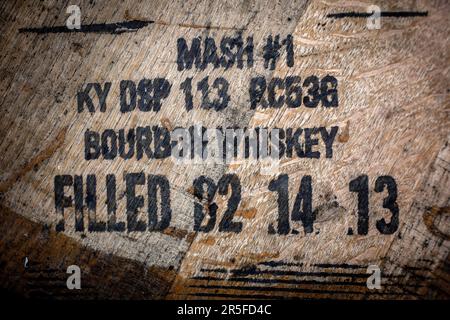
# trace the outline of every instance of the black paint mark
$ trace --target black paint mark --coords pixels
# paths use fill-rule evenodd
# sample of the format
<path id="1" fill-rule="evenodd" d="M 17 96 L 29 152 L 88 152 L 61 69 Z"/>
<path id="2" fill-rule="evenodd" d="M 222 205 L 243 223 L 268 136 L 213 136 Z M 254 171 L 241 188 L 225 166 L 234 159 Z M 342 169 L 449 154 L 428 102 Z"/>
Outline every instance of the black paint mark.
<path id="1" fill-rule="evenodd" d="M 18 33 L 35 33 L 39 34 L 54 33 L 72 33 L 76 32 L 87 33 L 100 33 L 119 34 L 127 32 L 134 32 L 155 22 L 150 20 L 145 21 L 141 20 L 133 20 L 131 21 L 120 22 L 114 23 L 104 23 L 85 25 L 81 25 L 81 29 L 70 29 L 65 26 L 44 27 L 30 28 L 20 28 Z"/>
<path id="2" fill-rule="evenodd" d="M 207 269 L 203 268 L 200 270 L 201 272 L 224 273 L 231 273 L 234 277 L 243 276 L 250 276 L 261 275 L 265 274 L 275 276 L 292 276 L 303 277 L 307 276 L 324 277 L 346 277 L 354 279 L 355 278 L 367 278 L 367 274 L 363 273 L 353 273 L 331 272 L 305 272 L 301 271 L 281 270 L 261 270 L 253 266 L 251 267 L 236 269 L 228 270 L 220 268 L 213 269 Z M 397 278 L 401 278 L 403 276 L 391 275 L 386 275 L 383 277 L 391 279 Z"/>
<path id="3" fill-rule="evenodd" d="M 259 295 L 261 294 L 253 295 L 244 295 L 234 294 L 222 293 L 224 294 L 218 293 L 206 293 L 198 292 L 200 293 L 196 293 L 188 294 L 188 296 L 201 297 L 217 297 L 224 298 L 245 299 L 259 299 L 278 300 L 287 299 L 286 297 L 273 295 Z"/>
<path id="4" fill-rule="evenodd" d="M 238 282 L 250 283 L 271 284 L 286 284 L 297 285 L 304 284 L 323 285 L 328 286 L 332 285 L 341 286 L 348 286 L 367 287 L 366 281 L 359 282 L 351 281 L 330 281 L 308 280 L 293 280 L 266 278 L 250 278 L 246 277 L 238 278 L 224 278 L 204 276 L 197 276 L 190 279 L 194 280 L 215 281 Z M 420 288 L 424 285 L 416 284 L 408 284 L 408 285 L 393 283 L 383 283 L 384 286 L 397 287 L 407 287 Z"/>
<path id="5" fill-rule="evenodd" d="M 383 11 L 379 13 L 381 17 L 396 17 L 394 18 L 411 17 L 428 16 L 428 11 L 423 12 L 413 11 Z M 374 13 L 375 12 L 370 13 L 362 12 L 344 12 L 340 13 L 332 13 L 327 15 L 327 18 L 366 18 L 371 17 Z"/>
<path id="6" fill-rule="evenodd" d="M 336 294 L 347 294 L 362 295 L 366 292 L 357 291 L 345 290 L 323 290 L 300 288 L 274 287 L 269 286 L 265 287 L 257 286 L 234 286 L 212 285 L 189 285 L 190 288 L 209 289 L 232 290 L 262 292 L 283 292 L 294 293 L 317 294 L 327 294 L 331 295 Z M 400 296 L 404 295 L 403 293 L 391 292 L 370 292 L 371 295 L 385 295 Z"/>

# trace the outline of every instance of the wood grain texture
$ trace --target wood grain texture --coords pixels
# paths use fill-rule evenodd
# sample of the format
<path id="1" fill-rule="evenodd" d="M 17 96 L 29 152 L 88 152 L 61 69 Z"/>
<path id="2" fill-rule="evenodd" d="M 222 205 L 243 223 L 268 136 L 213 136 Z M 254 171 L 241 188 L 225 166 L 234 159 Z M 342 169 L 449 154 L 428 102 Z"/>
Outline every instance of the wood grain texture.
<path id="1" fill-rule="evenodd" d="M 381 30 L 367 30 L 366 19 L 330 19 L 326 14 L 347 11 L 365 11 L 368 1 L 127 1 L 83 1 L 79 2 L 83 24 L 142 20 L 155 22 L 138 30 L 117 34 L 77 33 L 19 33 L 20 28 L 64 25 L 69 1 L 5 1 L 0 4 L 0 106 L 1 114 L 0 170 L 1 214 L 0 235 L 1 287 L 28 296 L 46 296 L 50 293 L 59 298 L 138 298 L 161 299 L 200 298 L 423 299 L 449 298 L 449 228 L 450 184 L 449 114 L 450 4 L 446 1 L 380 1 L 376 4 L 384 10 L 428 11 L 428 16 L 413 18 L 383 18 Z M 262 173 L 260 166 L 247 163 L 228 165 L 201 164 L 179 165 L 170 159 L 84 160 L 83 136 L 86 130 L 126 129 L 138 126 L 161 125 L 169 128 L 186 127 L 200 123 L 206 127 L 315 127 L 336 125 L 340 128 L 332 159 L 282 159 L 278 173 L 289 174 L 290 211 L 302 176 L 310 174 L 314 183 L 313 204 L 317 211 L 314 233 L 305 235 L 300 224 L 293 225 L 300 233 L 281 236 L 268 235 L 267 226 L 277 220 L 277 195 L 266 188 L 274 176 Z M 96 174 L 98 181 L 104 181 L 107 174 L 114 173 L 121 182 L 124 172 L 142 172 L 149 174 L 164 174 L 170 182 L 173 214 L 170 228 L 163 232 L 95 233 L 74 231 L 72 210 L 68 208 L 66 232 L 58 234 L 53 231 L 59 218 L 54 208 L 53 177 L 60 174 Z M 324 76 L 329 73 L 339 80 L 339 108 L 262 109 L 250 110 L 247 90 L 251 77 Z M 244 223 L 242 233 L 220 233 L 216 228 L 207 234 L 193 232 L 194 199 L 191 182 L 198 176 L 206 175 L 217 181 L 224 173 L 236 173 L 241 180 L 243 198 L 235 219 Z M 216 39 L 237 33 L 254 37 L 256 65 L 252 68 L 213 69 L 177 71 L 177 39 L 212 36 Z M 348 235 L 348 228 L 357 224 L 357 197 L 348 190 L 348 182 L 362 174 L 368 175 L 371 191 L 377 176 L 390 175 L 397 180 L 400 227 L 394 235 L 380 235 L 372 223 L 366 236 Z M 164 77 L 171 81 L 173 89 L 159 112 L 119 113 L 119 84 L 122 79 L 135 80 Z M 222 111 L 195 109 L 187 112 L 179 85 L 187 76 L 198 82 L 206 76 L 226 78 L 230 83 L 231 106 Z M 264 68 L 262 52 L 266 36 L 293 34 L 295 65 L 291 68 L 280 62 L 273 71 Z M 76 93 L 88 82 L 112 82 L 105 113 L 77 113 Z M 65 288 L 65 268 L 75 262 L 87 275 L 86 286 L 92 288 L 74 293 Z M 382 290 L 368 290 L 366 268 L 374 263 L 382 268 Z M 370 191 L 370 221 L 386 216 L 382 204 L 385 194 Z M 25 257 L 43 273 L 48 269 L 55 284 L 39 279 L 38 284 L 22 264 Z M 99 182 L 97 212 L 102 220 L 106 218 L 105 186 Z M 125 202 L 122 198 L 117 207 L 118 220 L 125 220 Z M 220 217 L 228 197 L 216 196 Z M 125 195 L 124 183 L 118 183 L 117 195 Z M 194 105 L 198 106 L 200 96 L 194 96 Z"/>

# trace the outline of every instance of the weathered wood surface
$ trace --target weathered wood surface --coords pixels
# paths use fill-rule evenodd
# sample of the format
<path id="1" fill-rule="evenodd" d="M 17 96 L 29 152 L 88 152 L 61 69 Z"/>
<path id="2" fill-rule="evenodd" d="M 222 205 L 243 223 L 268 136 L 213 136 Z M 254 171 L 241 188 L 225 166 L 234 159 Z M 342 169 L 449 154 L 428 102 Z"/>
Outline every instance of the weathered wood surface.
<path id="1" fill-rule="evenodd" d="M 449 298 L 449 239 L 450 171 L 449 120 L 450 4 L 446 1 L 383 1 L 376 3 L 384 10 L 407 10 L 428 11 L 427 17 L 383 19 L 381 30 L 367 30 L 365 19 L 329 19 L 326 14 L 345 11 L 364 11 L 369 2 L 359 1 L 154 1 L 81 1 L 82 24 L 151 19 L 156 22 L 136 31 L 117 34 L 86 33 L 54 34 L 18 33 L 19 28 L 64 25 L 69 1 L 5 1 L 0 4 L 0 75 L 1 135 L 0 160 L 1 223 L 0 228 L 0 283 L 3 288 L 28 296 L 131 298 L 189 298 L 268 297 L 382 299 Z M 276 236 L 267 233 L 267 226 L 276 220 L 277 196 L 266 188 L 273 176 L 261 174 L 259 165 L 179 165 L 170 160 L 83 160 L 83 136 L 86 129 L 97 130 L 130 128 L 142 125 L 189 126 L 200 122 L 207 127 L 314 127 L 338 125 L 340 130 L 332 159 L 283 159 L 279 171 L 289 174 L 290 209 L 302 176 L 310 173 L 314 183 L 313 204 L 318 210 L 313 234 L 305 235 L 299 224 L 299 234 Z M 104 181 L 107 173 L 115 173 L 119 180 L 124 172 L 142 172 L 149 174 L 165 174 L 171 184 L 172 216 L 171 227 L 162 232 L 101 233 L 75 232 L 70 219 L 64 233 L 55 233 L 55 226 L 59 218 L 54 208 L 53 177 L 60 174 L 96 174 L 99 181 Z M 175 89 L 188 76 L 198 81 L 207 75 L 211 78 L 222 76 L 229 80 L 232 102 L 224 111 L 185 110 L 182 92 L 174 89 L 159 112 L 121 114 L 118 110 L 118 87 L 120 80 L 164 77 L 171 80 Z M 299 75 L 303 77 L 314 74 L 320 77 L 331 74 L 339 80 L 339 108 L 327 110 L 306 108 L 250 110 L 246 86 L 254 75 L 274 76 Z M 225 173 L 235 173 L 240 176 L 243 198 L 235 219 L 246 223 L 241 233 L 222 233 L 215 229 L 207 234 L 193 232 L 194 197 L 191 190 L 193 179 L 204 174 L 216 180 Z M 216 38 L 234 34 L 237 30 L 254 37 L 256 63 L 253 68 L 213 69 L 176 71 L 176 39 L 210 35 Z M 347 235 L 349 226 L 356 226 L 357 197 L 348 191 L 348 182 L 361 174 L 368 174 L 370 187 L 378 176 L 391 175 L 397 180 L 400 227 L 394 235 L 380 235 L 371 223 L 368 235 Z M 261 56 L 265 38 L 271 34 L 294 36 L 295 65 L 291 68 L 280 62 L 274 71 L 264 69 Z M 112 82 L 106 113 L 77 113 L 76 92 L 88 82 Z M 76 263 L 82 268 L 82 290 L 71 291 L 65 288 L 66 267 Z M 365 283 L 366 266 L 379 265 L 382 270 L 382 290 L 367 290 Z M 370 218 L 372 222 L 387 214 L 381 205 L 384 195 L 370 191 Z M 105 198 L 103 189 L 97 203 L 97 213 L 106 218 Z M 287 276 L 254 275 L 255 270 L 287 271 Z M 231 282 L 227 278 L 239 276 L 239 270 L 255 282 Z M 125 220 L 125 201 L 118 201 L 118 219 Z M 222 209 L 227 197 L 218 197 L 214 199 Z M 117 193 L 124 195 L 124 185 L 119 183 Z M 302 277 L 288 274 L 294 273 L 313 273 Z M 25 256 L 29 261 L 29 268 L 24 267 Z"/>

